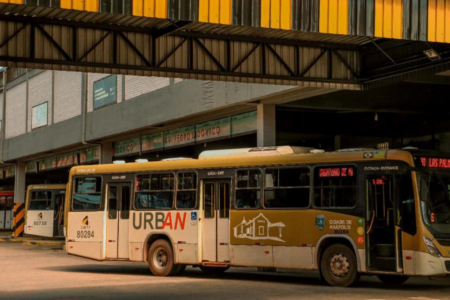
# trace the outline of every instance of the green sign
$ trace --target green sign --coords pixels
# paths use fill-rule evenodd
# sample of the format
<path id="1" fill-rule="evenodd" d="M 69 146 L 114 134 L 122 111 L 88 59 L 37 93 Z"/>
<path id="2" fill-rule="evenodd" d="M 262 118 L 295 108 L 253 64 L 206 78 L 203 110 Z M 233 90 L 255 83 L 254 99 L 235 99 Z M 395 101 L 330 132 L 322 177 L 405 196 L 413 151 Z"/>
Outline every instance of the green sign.
<path id="1" fill-rule="evenodd" d="M 31 161 L 26 163 L 26 173 L 36 173 L 37 171 L 37 161 Z"/>
<path id="2" fill-rule="evenodd" d="M 57 157 L 55 156 L 51 157 L 50 157 L 39 160 L 39 171 L 49 170 L 52 169 L 56 168 L 57 162 Z"/>
<path id="3" fill-rule="evenodd" d="M 168 148 L 170 147 L 182 145 L 190 144 L 195 142 L 195 126 L 187 126 L 189 127 L 185 127 L 178 129 L 172 130 L 164 132 L 164 147 Z"/>
<path id="4" fill-rule="evenodd" d="M 114 156 L 120 156 L 132 154 L 137 153 L 139 153 L 140 149 L 140 139 L 138 138 L 134 138 L 132 139 L 131 139 L 114 143 Z"/>
<path id="5" fill-rule="evenodd" d="M 100 146 L 95 146 L 95 147 L 83 149 L 78 152 L 79 154 L 79 163 L 81 164 L 94 162 L 99 161 L 100 155 Z M 74 164 L 76 165 L 78 164 L 77 153 L 75 152 Z"/>
<path id="6" fill-rule="evenodd" d="M 15 175 L 15 166 L 9 166 L 5 168 L 5 178 L 14 177 Z"/>
<path id="7" fill-rule="evenodd" d="M 116 102 L 117 78 L 116 74 L 105 78 L 101 80 L 94 82 L 93 95 L 93 108 L 96 109 L 103 106 Z"/>
<path id="8" fill-rule="evenodd" d="M 164 144 L 163 133 L 157 133 L 150 135 L 142 136 L 142 151 L 152 151 L 150 150 L 160 149 L 164 147 Z"/>
<path id="9" fill-rule="evenodd" d="M 231 134 L 231 122 L 229 117 L 217 120 L 198 124 L 195 126 L 196 132 L 196 141 L 201 141 L 218 138 L 223 137 L 229 137 Z"/>
<path id="10" fill-rule="evenodd" d="M 231 133 L 232 135 L 236 135 L 255 131 L 257 130 L 257 124 L 256 126 L 257 118 L 257 112 L 256 111 L 234 116 L 231 119 Z"/>
<path id="11" fill-rule="evenodd" d="M 73 152 L 71 152 L 69 153 L 62 154 L 57 156 L 57 167 L 65 167 L 74 165 Z"/>

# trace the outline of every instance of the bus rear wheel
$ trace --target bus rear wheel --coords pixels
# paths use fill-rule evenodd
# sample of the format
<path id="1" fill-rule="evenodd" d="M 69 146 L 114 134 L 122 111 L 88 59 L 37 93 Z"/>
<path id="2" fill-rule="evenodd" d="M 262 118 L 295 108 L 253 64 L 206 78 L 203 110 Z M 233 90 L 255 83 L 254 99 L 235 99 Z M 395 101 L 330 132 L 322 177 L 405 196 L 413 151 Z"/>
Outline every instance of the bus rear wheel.
<path id="1" fill-rule="evenodd" d="M 148 253 L 148 262 L 150 270 L 154 276 L 167 276 L 176 275 L 183 271 L 184 271 L 183 265 L 178 265 L 174 264 L 174 257 L 172 248 L 170 244 L 165 240 L 156 240 L 151 246 Z"/>
<path id="2" fill-rule="evenodd" d="M 383 283 L 396 285 L 405 283 L 409 278 L 409 276 L 405 276 L 387 275 L 377 275 L 378 279 L 383 282 Z"/>
<path id="3" fill-rule="evenodd" d="M 329 247 L 325 250 L 321 258 L 320 267 L 321 274 L 327 283 L 332 286 L 343 287 L 351 286 L 357 283 L 360 277 L 360 275 L 357 270 L 357 260 L 352 250 L 344 244 L 337 244 Z"/>
<path id="4" fill-rule="evenodd" d="M 230 268 L 228 267 L 215 267 L 199 266 L 200 269 L 204 272 L 208 274 L 215 274 L 222 273 L 228 270 Z"/>

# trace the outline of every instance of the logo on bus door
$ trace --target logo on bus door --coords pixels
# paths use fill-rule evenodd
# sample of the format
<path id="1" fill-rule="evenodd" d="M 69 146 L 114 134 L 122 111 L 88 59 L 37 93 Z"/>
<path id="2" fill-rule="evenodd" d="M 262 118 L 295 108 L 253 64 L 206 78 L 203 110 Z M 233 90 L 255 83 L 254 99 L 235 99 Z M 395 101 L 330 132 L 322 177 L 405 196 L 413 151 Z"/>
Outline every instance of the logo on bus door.
<path id="1" fill-rule="evenodd" d="M 42 219 L 43 218 L 43 214 L 41 213 L 39 213 L 37 217 L 38 219 Z"/>
<path id="2" fill-rule="evenodd" d="M 82 225 L 84 226 L 88 226 L 89 224 L 89 219 L 87 215 L 82 221 Z"/>

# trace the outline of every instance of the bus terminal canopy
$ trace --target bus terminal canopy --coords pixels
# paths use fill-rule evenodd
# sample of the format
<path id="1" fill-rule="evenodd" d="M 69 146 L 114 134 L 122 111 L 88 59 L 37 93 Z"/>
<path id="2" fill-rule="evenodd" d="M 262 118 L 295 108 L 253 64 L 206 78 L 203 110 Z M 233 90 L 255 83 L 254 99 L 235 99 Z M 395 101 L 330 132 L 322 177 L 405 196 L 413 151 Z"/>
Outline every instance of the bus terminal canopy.
<path id="1" fill-rule="evenodd" d="M 89 1 L 77 0 L 0 0 L 0 61 L 4 66 L 91 72 L 95 72 L 241 82 L 307 86 L 343 89 L 363 89 L 412 78 L 427 73 L 434 74 L 448 69 L 450 34 L 448 28 L 450 21 L 450 8 L 444 1 L 430 0 L 250 0 L 93 0 Z"/>

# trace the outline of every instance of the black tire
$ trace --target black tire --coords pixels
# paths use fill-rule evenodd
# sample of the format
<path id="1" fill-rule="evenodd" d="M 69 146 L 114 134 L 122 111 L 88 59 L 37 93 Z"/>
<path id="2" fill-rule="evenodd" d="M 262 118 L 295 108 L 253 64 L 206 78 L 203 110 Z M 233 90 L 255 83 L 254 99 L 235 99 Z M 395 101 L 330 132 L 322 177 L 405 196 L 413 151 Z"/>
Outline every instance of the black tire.
<path id="1" fill-rule="evenodd" d="M 389 284 L 397 285 L 405 283 L 409 278 L 409 276 L 405 276 L 389 275 L 377 275 L 378 279 L 384 283 Z"/>
<path id="2" fill-rule="evenodd" d="M 208 274 L 217 274 L 222 273 L 228 270 L 231 267 L 215 267 L 199 266 L 200 269 L 204 272 Z"/>
<path id="3" fill-rule="evenodd" d="M 172 248 L 170 244 L 165 240 L 156 240 L 151 246 L 148 253 L 148 262 L 150 270 L 154 276 L 170 276 L 175 274 L 180 265 L 174 265 L 174 257 Z"/>
<path id="4" fill-rule="evenodd" d="M 339 287 L 346 287 L 354 285 L 359 281 L 360 275 L 357 269 L 357 261 L 355 255 L 351 249 L 345 245 L 341 244 L 337 244 L 329 247 L 325 250 L 321 258 L 320 265 L 320 271 L 324 279 L 329 285 Z"/>

